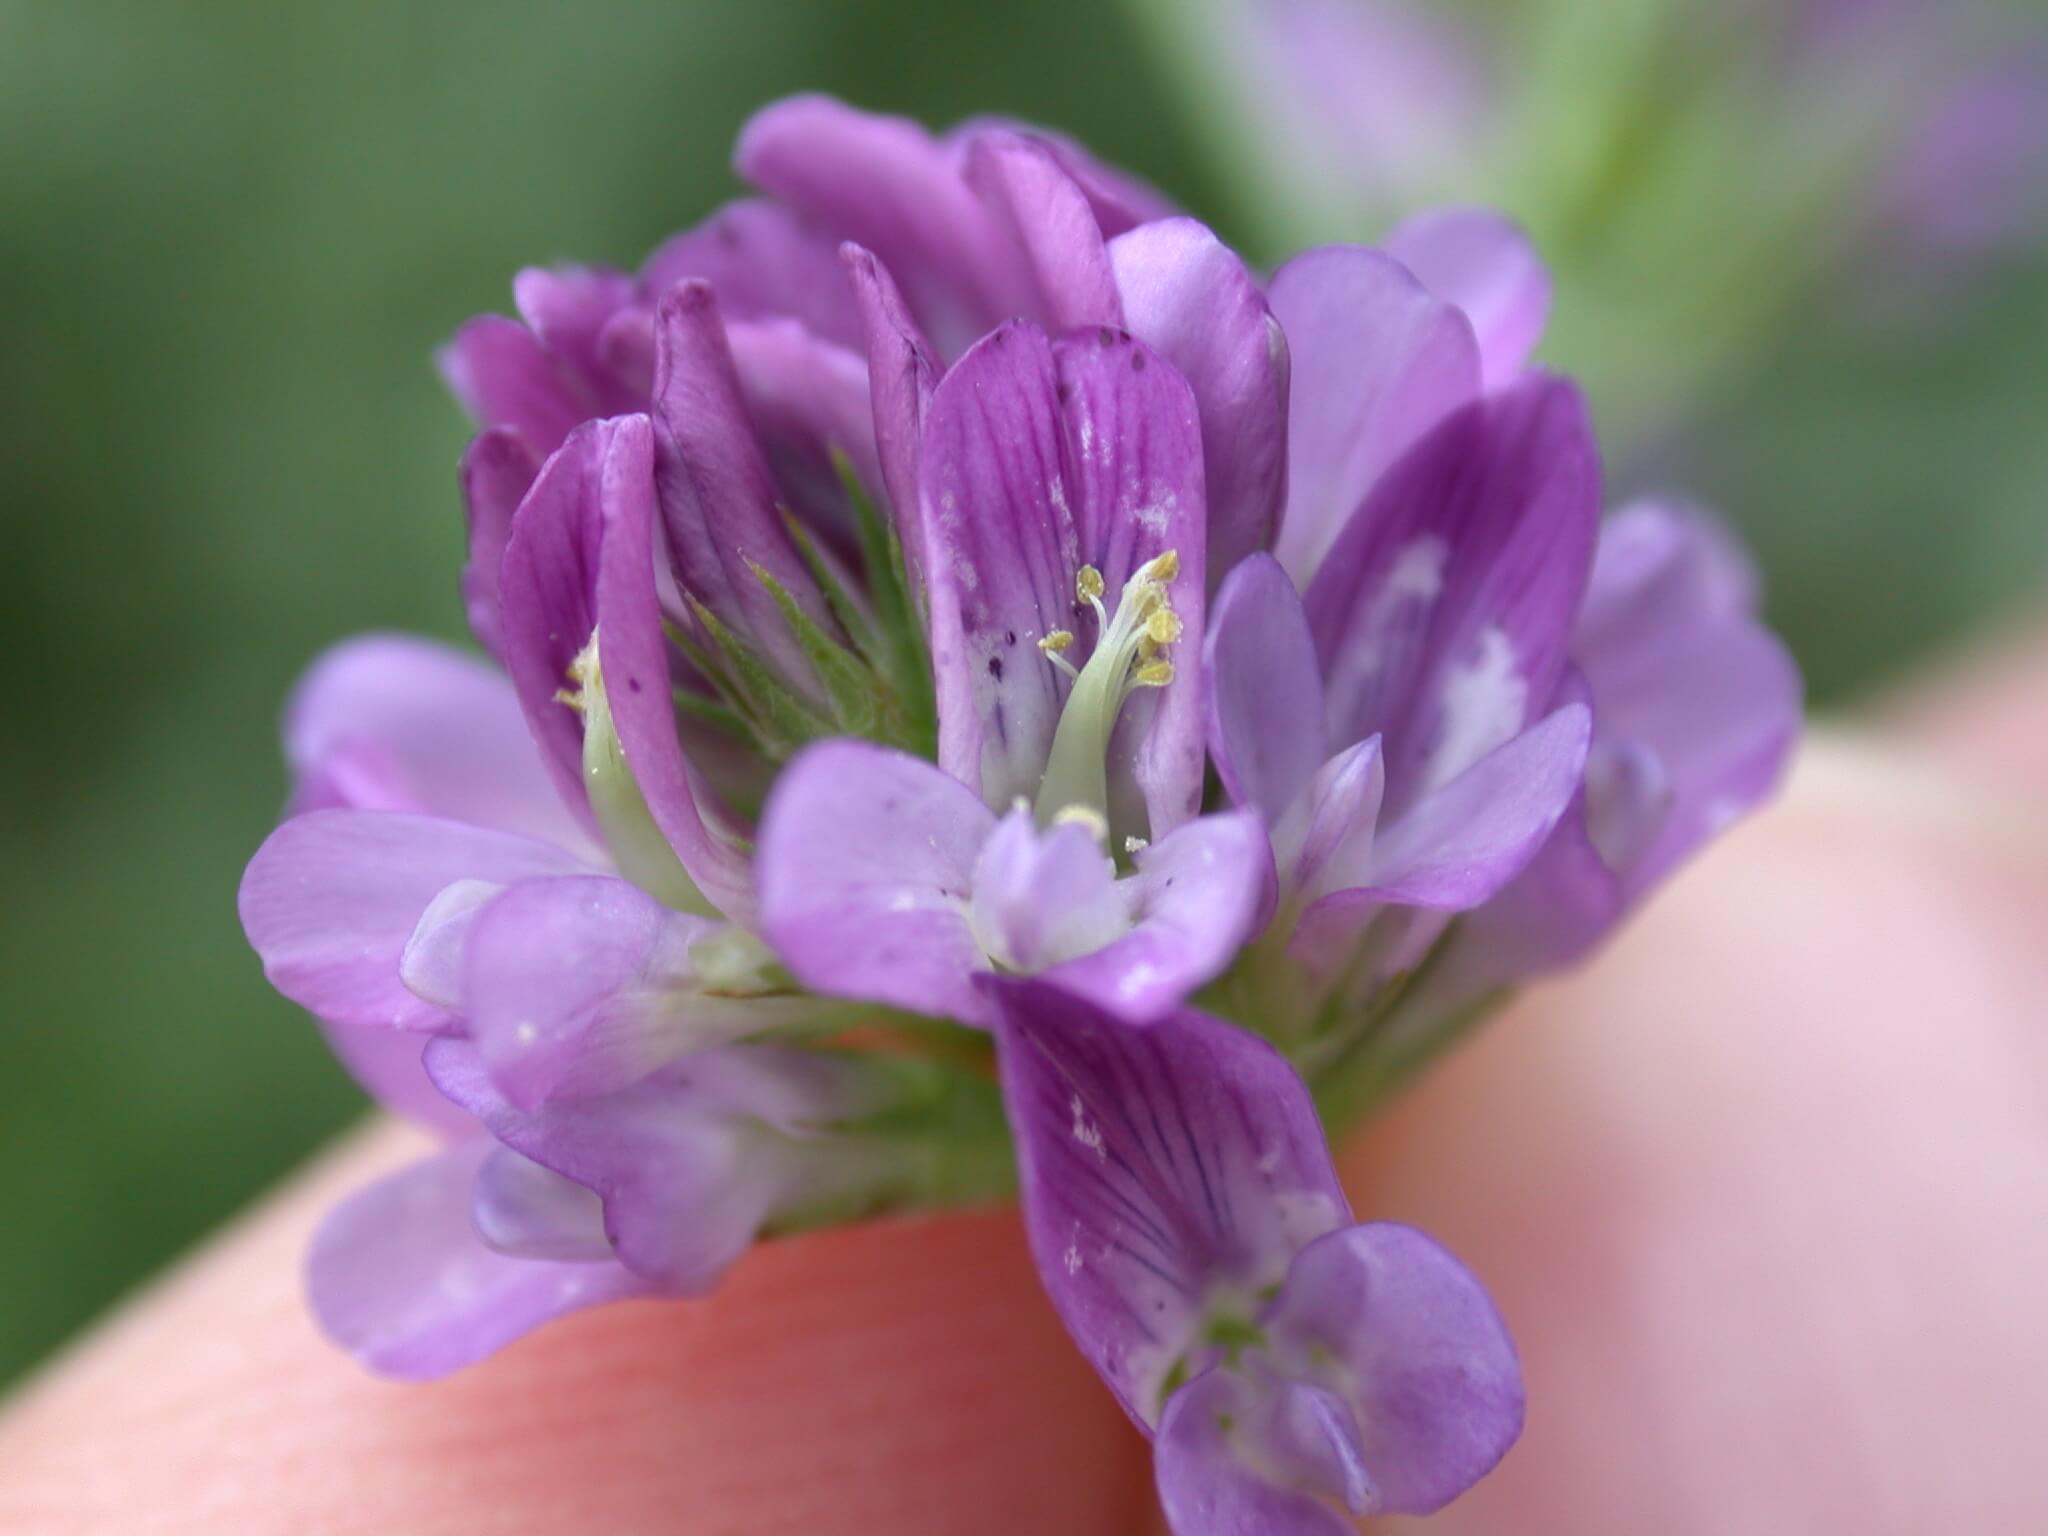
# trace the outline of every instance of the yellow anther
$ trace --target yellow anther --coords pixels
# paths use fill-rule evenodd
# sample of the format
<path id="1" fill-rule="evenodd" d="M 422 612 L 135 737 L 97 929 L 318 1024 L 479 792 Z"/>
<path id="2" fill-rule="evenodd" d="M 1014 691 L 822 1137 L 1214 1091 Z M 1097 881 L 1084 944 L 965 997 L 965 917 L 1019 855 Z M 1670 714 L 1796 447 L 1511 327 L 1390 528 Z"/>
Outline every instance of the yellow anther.
<path id="1" fill-rule="evenodd" d="M 581 714 L 585 707 L 584 698 L 582 689 L 561 688 L 557 690 L 553 696 L 554 701 L 565 705 Z"/>
<path id="2" fill-rule="evenodd" d="M 1106 589 L 1104 578 L 1100 570 L 1092 565 L 1082 565 L 1079 570 L 1076 579 L 1076 593 L 1080 600 L 1094 602 L 1101 599 Z"/>
<path id="3" fill-rule="evenodd" d="M 1161 658 L 1143 662 L 1134 671 L 1133 680 L 1138 686 L 1151 687 L 1164 687 L 1172 682 L 1175 674 L 1174 664 L 1169 660 Z"/>
<path id="4" fill-rule="evenodd" d="M 1172 582 L 1179 574 L 1179 561 L 1177 550 L 1169 549 L 1147 563 L 1138 573 L 1139 577 L 1164 584 Z"/>
<path id="5" fill-rule="evenodd" d="M 1054 813 L 1051 819 L 1053 825 L 1073 824 L 1085 827 L 1095 838 L 1098 843 L 1106 844 L 1110 830 L 1107 819 L 1103 814 L 1092 807 L 1080 804 L 1067 804 Z"/>
<path id="6" fill-rule="evenodd" d="M 1161 606 L 1146 616 L 1145 627 L 1146 638 L 1156 645 L 1166 645 L 1179 641 L 1183 632 L 1183 624 L 1177 613 L 1170 607 Z"/>
<path id="7" fill-rule="evenodd" d="M 1064 652 L 1074 644 L 1075 637 L 1072 632 L 1064 629 L 1057 629 L 1049 632 L 1036 642 L 1038 648 L 1047 655 Z"/>

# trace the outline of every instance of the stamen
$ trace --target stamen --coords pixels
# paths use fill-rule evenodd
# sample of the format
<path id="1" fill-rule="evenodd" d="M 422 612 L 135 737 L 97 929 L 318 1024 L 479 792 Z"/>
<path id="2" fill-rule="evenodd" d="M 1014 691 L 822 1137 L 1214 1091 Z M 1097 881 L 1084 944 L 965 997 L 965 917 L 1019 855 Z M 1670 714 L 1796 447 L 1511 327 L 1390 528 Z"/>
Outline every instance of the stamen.
<path id="1" fill-rule="evenodd" d="M 1079 679 L 1080 671 L 1061 654 L 1072 647 L 1075 637 L 1071 631 L 1062 629 L 1052 631 L 1037 641 L 1037 647 L 1056 668 L 1072 679 Z"/>
<path id="2" fill-rule="evenodd" d="M 1051 825 L 1075 824 L 1085 827 L 1095 838 L 1098 843 L 1106 846 L 1110 830 L 1106 817 L 1093 807 L 1075 804 L 1061 807 L 1051 818 Z"/>

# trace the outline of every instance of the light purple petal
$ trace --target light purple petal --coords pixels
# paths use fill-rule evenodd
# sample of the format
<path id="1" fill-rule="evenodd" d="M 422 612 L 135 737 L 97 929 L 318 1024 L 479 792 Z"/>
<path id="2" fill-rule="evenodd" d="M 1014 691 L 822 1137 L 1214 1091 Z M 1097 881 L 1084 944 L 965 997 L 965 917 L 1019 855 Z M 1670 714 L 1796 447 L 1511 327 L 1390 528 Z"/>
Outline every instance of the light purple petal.
<path id="1" fill-rule="evenodd" d="M 313 1310 L 327 1334 L 366 1366 L 382 1375 L 411 1380 L 438 1378 L 481 1359 L 544 1322 L 582 1308 L 646 1293 L 648 1285 L 615 1263 L 556 1263 L 504 1257 L 485 1246 L 471 1219 L 471 1192 L 478 1169 L 494 1148 L 489 1140 L 476 1140 L 450 1149 L 359 1191 L 330 1212 L 314 1237 L 306 1272 Z"/>
<path id="2" fill-rule="evenodd" d="M 829 632 L 835 625 L 777 510 L 778 492 L 747 408 L 732 349 L 711 287 L 695 281 L 680 284 L 662 298 L 657 316 L 654 409 L 657 450 L 656 475 L 661 514 L 679 582 L 736 633 L 757 646 L 797 690 L 818 694 L 818 685 L 770 590 L 755 575 L 759 566 Z"/>
<path id="3" fill-rule="evenodd" d="M 527 326 L 548 352 L 565 364 L 582 380 L 595 406 L 594 415 L 607 415 L 642 407 L 645 402 L 612 376 L 601 355 L 599 341 L 613 317 L 636 301 L 637 287 L 631 276 L 604 268 L 568 267 L 558 269 L 526 268 L 516 275 L 513 286 L 515 305 Z"/>
<path id="4" fill-rule="evenodd" d="M 500 570 L 515 511 L 538 473 L 540 460 L 517 428 L 489 428 L 471 441 L 460 464 L 459 481 L 467 519 L 470 552 L 460 582 L 469 624 L 478 641 L 495 654 L 501 651 Z"/>
<path id="5" fill-rule="evenodd" d="M 850 544 L 853 524 L 833 451 L 844 453 L 864 486 L 881 484 L 866 362 L 859 353 L 817 337 L 792 320 L 728 321 L 726 332 L 745 405 L 773 474 L 780 506 L 798 514 L 814 529 L 829 530 Z"/>
<path id="6" fill-rule="evenodd" d="M 480 1164 L 473 1188 L 472 1212 L 477 1232 L 492 1250 L 513 1258 L 583 1262 L 612 1260 L 613 1254 L 604 1230 L 602 1201 L 594 1192 L 500 1145 Z"/>
<path id="7" fill-rule="evenodd" d="M 1079 185 L 1089 201 L 1104 238 L 1112 238 L 1144 222 L 1172 217 L 1179 211 L 1163 194 L 1129 173 L 1096 160 L 1085 147 L 1072 138 L 1039 125 L 995 115 L 981 115 L 960 122 L 943 136 L 949 144 L 963 145 L 986 133 L 1000 131 L 1030 139 L 1048 149 L 1064 172 Z"/>
<path id="8" fill-rule="evenodd" d="M 695 1046 L 729 1043 L 706 999 L 696 998 L 707 1017 L 693 1021 L 687 1003 L 697 981 L 690 947 L 718 927 L 714 922 L 672 911 L 623 880 L 598 875 L 524 882 L 495 897 L 477 913 L 464 947 L 462 999 L 469 1030 L 494 1081 L 514 1105 L 528 1110 L 553 1097 L 586 1097 L 623 1088 Z"/>
<path id="9" fill-rule="evenodd" d="M 1109 253 L 1126 325 L 1140 339 L 1158 350 L 1189 382 L 1200 411 L 1208 505 L 1207 562 L 1218 577 L 1248 555 L 1271 546 L 1286 501 L 1289 374 L 1286 341 L 1255 280 L 1238 257 L 1196 220 L 1177 217 L 1135 228 L 1111 241 Z"/>
<path id="10" fill-rule="evenodd" d="M 1004 238 L 1016 248 L 1032 279 L 1035 303 L 1024 314 L 1057 330 L 1089 325 L 1122 324 L 1121 306 L 1104 239 L 1088 199 L 1046 144 L 1014 133 L 997 130 L 974 134 L 965 143 L 965 175 Z"/>
<path id="11" fill-rule="evenodd" d="M 1191 1536 L 1354 1536 L 1356 1524 L 1313 1493 L 1301 1491 L 1274 1461 L 1271 1442 L 1281 1439 L 1273 1422 L 1282 1392 L 1288 1405 L 1299 1403 L 1305 1391 L 1249 1382 L 1233 1371 L 1215 1368 L 1178 1390 L 1167 1405 L 1154 1451 L 1155 1477 L 1161 1504 L 1171 1530 Z M 1338 1436 L 1348 1426 L 1340 1421 L 1327 1427 Z M 1299 1444 L 1303 1437 L 1297 1432 L 1284 1443 Z M 1268 1470 L 1254 1471 L 1254 1461 Z"/>
<path id="12" fill-rule="evenodd" d="M 926 567 L 923 522 L 920 514 L 918 461 L 925 417 L 940 371 L 936 358 L 887 269 L 872 252 L 849 242 L 840 252 L 854 289 L 864 333 L 875 442 L 882 486 L 886 490 L 891 515 L 915 584 L 922 584 Z"/>
<path id="13" fill-rule="evenodd" d="M 976 861 L 996 819 L 970 790 L 928 762 L 870 744 L 835 739 L 809 747 L 784 768 L 765 809 L 759 837 L 760 930 L 798 979 L 815 990 L 975 1022 L 987 1012 L 971 981 L 988 964 L 966 917 Z"/>
<path id="14" fill-rule="evenodd" d="M 975 866 L 970 911 L 976 942 L 998 966 L 1015 973 L 1032 974 L 1102 948 L 1131 931 L 1133 890 L 1118 884 L 1113 863 L 1091 828 L 1070 821 L 1039 832 L 1028 809 L 1020 806 L 1008 813 L 985 842 Z"/>
<path id="15" fill-rule="evenodd" d="M 285 751 L 294 779 L 293 810 L 344 808 L 416 811 L 552 842 L 595 859 L 598 855 L 551 783 L 512 687 L 496 669 L 438 643 L 397 636 L 367 636 L 339 644 L 315 662 L 293 692 L 285 717 Z"/>
<path id="16" fill-rule="evenodd" d="M 1136 854 L 1137 873 L 1127 881 L 1130 931 L 1110 944 L 1045 972 L 1045 979 L 1084 998 L 1131 1024 L 1146 1024 L 1160 1017 L 1225 970 L 1254 929 L 1273 892 L 1273 864 L 1267 838 L 1255 812 L 1199 817 Z"/>
<path id="17" fill-rule="evenodd" d="M 1166 1379 L 1193 1349 L 1214 1305 L 1276 1283 L 1301 1245 L 1349 1220 L 1308 1091 L 1280 1055 L 1259 1038 L 1186 1009 L 1139 1030 L 1044 981 L 991 979 L 983 983 L 998 1003 L 1002 1090 L 1016 1142 L 1026 1227 L 1043 1284 L 1082 1352 L 1141 1426 L 1157 1426 Z"/>
<path id="18" fill-rule="evenodd" d="M 1387 238 L 1384 247 L 1437 297 L 1459 307 L 1471 323 L 1479 344 L 1484 388 L 1500 389 L 1518 377 L 1543 334 L 1552 296 L 1552 280 L 1525 232 L 1511 220 L 1488 209 L 1446 208 L 1423 212 L 1404 220 Z"/>
<path id="19" fill-rule="evenodd" d="M 752 1243 L 796 1172 L 777 1140 L 763 1133 L 722 1093 L 716 1053 L 670 1066 L 629 1088 L 597 1099 L 559 1100 L 526 1114 L 497 1094 L 475 1051 L 466 1041 L 443 1040 L 427 1055 L 428 1068 L 445 1092 L 476 1115 L 500 1141 L 521 1155 L 597 1194 L 603 1203 L 604 1230 L 620 1263 L 670 1294 L 699 1295 L 708 1292 Z"/>
<path id="20" fill-rule="evenodd" d="M 422 1068 L 422 1052 L 432 1037 L 373 1026 L 343 1025 L 316 1019 L 333 1054 L 377 1104 L 448 1139 L 475 1131 L 470 1116 L 443 1096 Z"/>
<path id="21" fill-rule="evenodd" d="M 1018 300 L 1029 292 L 1028 273 L 962 175 L 958 154 L 910 119 L 864 113 L 822 94 L 786 98 L 757 113 L 742 129 L 734 152 L 735 171 L 840 237 L 876 252 L 901 283 L 927 332 L 950 354 L 995 321 L 1023 313 Z"/>
<path id="22" fill-rule="evenodd" d="M 1565 664 L 1565 645 L 1588 578 L 1600 498 L 1598 455 L 1582 399 L 1569 383 L 1533 374 L 1509 390 L 1463 408 L 1439 426 L 1384 478 L 1333 550 L 1307 593 L 1306 606 L 1324 668 L 1331 740 L 1348 743 L 1376 733 L 1384 737 L 1390 813 L 1397 814 L 1521 730 L 1552 698 Z"/>
<path id="23" fill-rule="evenodd" d="M 1046 634 L 1076 627 L 1074 576 L 1084 558 L 1062 459 L 1062 434 L 1052 347 L 1040 330 L 1014 323 L 995 331 L 974 347 L 940 382 L 925 419 L 920 474 L 933 672 L 938 704 L 940 765 L 993 806 L 1035 797 L 1064 696 L 1060 676 L 1035 647 Z"/>
<path id="24" fill-rule="evenodd" d="M 576 427 L 598 413 L 598 403 L 587 387 L 561 360 L 551 356 L 524 325 L 502 316 L 482 315 L 465 323 L 439 355 L 440 367 L 453 393 L 481 427 L 512 427 L 524 436 L 536 452 L 545 455 L 556 450 Z"/>
<path id="25" fill-rule="evenodd" d="M 1446 415 L 1478 394 L 1481 380 L 1480 356 L 1470 323 L 1456 307 L 1431 295 L 1395 259 L 1363 247 L 1335 246 L 1309 251 L 1287 263 L 1273 278 L 1267 297 L 1285 334 L 1290 360 L 1287 505 L 1274 552 L 1304 589 L 1387 468 Z"/>
<path id="26" fill-rule="evenodd" d="M 1490 1471 L 1520 1435 L 1525 1394 L 1517 1355 L 1498 1313 L 1477 1280 L 1443 1248 L 1411 1227 L 1371 1222 L 1332 1233 L 1304 1247 L 1263 1321 L 1275 1363 L 1296 1379 L 1319 1383 L 1347 1401 L 1353 1412 L 1363 1461 L 1385 1512 L 1421 1514 L 1440 1508 Z"/>
<path id="27" fill-rule="evenodd" d="M 743 199 L 726 205 L 698 226 L 666 241 L 642 264 L 641 280 L 645 293 L 656 298 L 688 278 L 703 279 L 715 290 L 721 311 L 732 320 L 754 320 L 788 315 L 819 337 L 851 347 L 860 343 L 861 327 L 836 258 L 838 240 L 788 208 L 764 199 Z"/>
<path id="28" fill-rule="evenodd" d="M 444 1010 L 415 996 L 400 980 L 401 957 L 423 912 L 444 888 L 462 879 L 480 879 L 505 883 L 533 877 L 588 872 L 578 859 L 549 844 L 443 819 L 396 812 L 329 810 L 298 816 L 278 827 L 253 857 L 238 892 L 241 921 L 272 985 L 295 1002 L 338 1024 L 434 1031 L 453 1023 Z"/>
<path id="29" fill-rule="evenodd" d="M 1337 754 L 1316 771 L 1306 790 L 1273 831 L 1276 865 L 1294 892 L 1311 899 L 1371 881 L 1386 775 L 1379 737 L 1375 735 Z"/>
<path id="30" fill-rule="evenodd" d="M 1273 557 L 1260 552 L 1239 563 L 1219 587 L 1204 642 L 1209 750 L 1226 792 L 1234 804 L 1253 806 L 1277 826 L 1325 760 L 1324 705 L 1320 666 L 1302 602 L 1290 577 Z"/>
<path id="31" fill-rule="evenodd" d="M 1582 704 L 1566 706 L 1500 746 L 1381 828 L 1372 853 L 1370 883 L 1374 896 L 1389 903 L 1455 911 L 1468 910 L 1492 896 L 1525 867 L 1559 821 L 1582 783 L 1592 727 L 1590 713 Z"/>

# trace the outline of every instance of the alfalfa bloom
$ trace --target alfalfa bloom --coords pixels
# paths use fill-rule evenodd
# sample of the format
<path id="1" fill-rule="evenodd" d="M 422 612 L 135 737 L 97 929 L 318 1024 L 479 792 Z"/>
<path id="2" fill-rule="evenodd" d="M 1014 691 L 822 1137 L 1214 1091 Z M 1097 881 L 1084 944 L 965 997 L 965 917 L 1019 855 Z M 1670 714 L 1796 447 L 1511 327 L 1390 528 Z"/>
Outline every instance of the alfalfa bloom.
<path id="1" fill-rule="evenodd" d="M 740 169 L 775 191 L 669 243 L 639 276 L 585 270 L 520 277 L 521 322 L 472 321 L 445 366 L 485 425 L 465 461 L 471 622 L 505 670 L 412 641 L 360 640 L 318 665 L 288 715 L 295 810 L 250 864 L 242 917 L 274 983 L 314 1012 L 380 1098 L 445 1130 L 446 1151 L 343 1204 L 314 1245 L 313 1299 L 329 1331 L 376 1369 L 409 1377 L 451 1371 L 566 1310 L 626 1295 L 699 1295 L 757 1238 L 865 1215 L 997 1197 L 1018 1182 L 1040 1269 L 1077 1340 L 1158 1447 L 1161 1491 L 1176 1530 L 1327 1529 L 1344 1513 L 1434 1508 L 1487 1471 L 1517 1434 L 1522 1392 L 1513 1350 L 1476 1280 L 1419 1234 L 1350 1221 L 1323 1138 L 1412 1070 L 1506 987 L 1585 950 L 1656 877 L 1768 790 L 1797 726 L 1797 685 L 1728 546 L 1693 514 L 1647 507 L 1601 527 L 1598 454 L 1576 390 L 1525 365 L 1544 322 L 1548 280 L 1516 230 L 1484 215 L 1445 215 L 1402 261 L 1361 247 L 1311 251 L 1264 283 L 1210 233 L 1061 141 L 990 123 L 945 138 L 812 98 L 771 107 L 741 136 Z"/>

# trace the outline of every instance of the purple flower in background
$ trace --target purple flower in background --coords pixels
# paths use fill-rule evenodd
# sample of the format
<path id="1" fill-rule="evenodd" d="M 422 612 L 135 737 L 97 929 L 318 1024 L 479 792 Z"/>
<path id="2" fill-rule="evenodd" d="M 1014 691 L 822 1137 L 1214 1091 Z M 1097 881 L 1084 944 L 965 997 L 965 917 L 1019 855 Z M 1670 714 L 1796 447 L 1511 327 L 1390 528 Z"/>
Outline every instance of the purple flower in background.
<path id="1" fill-rule="evenodd" d="M 1474 209 L 1422 215 L 1377 249 L 1321 247 L 1261 280 L 1210 232 L 1057 136 L 985 120 L 944 135 L 804 97 L 766 109 L 740 135 L 738 169 L 765 191 L 666 243 L 636 275 L 582 268 L 519 275 L 516 319 L 470 321 L 442 357 L 481 427 L 461 470 L 472 538 L 462 594 L 490 663 L 404 638 L 353 641 L 317 664 L 287 712 L 292 804 L 243 879 L 241 917 L 274 985 L 310 1011 L 373 1094 L 445 1135 L 446 1150 L 343 1203 L 314 1243 L 312 1298 L 327 1331 L 378 1371 L 420 1377 L 457 1369 L 564 1311 L 621 1297 L 702 1295 L 756 1239 L 862 1216 L 1022 1193 L 1039 1266 L 1074 1336 L 1158 1448 L 1159 1488 L 1176 1531 L 1341 1530 L 1354 1514 L 1434 1509 L 1487 1471 L 1520 1429 L 1515 1353 L 1477 1282 L 1419 1233 L 1350 1221 L 1316 1108 L 1340 1131 L 1513 984 L 1581 955 L 1696 845 L 1769 792 L 1797 727 L 1797 676 L 1763 628 L 1742 559 L 1701 515 L 1660 502 L 1600 525 L 1600 457 L 1577 389 L 1528 365 L 1550 307 L 1550 278 L 1515 225 Z"/>

